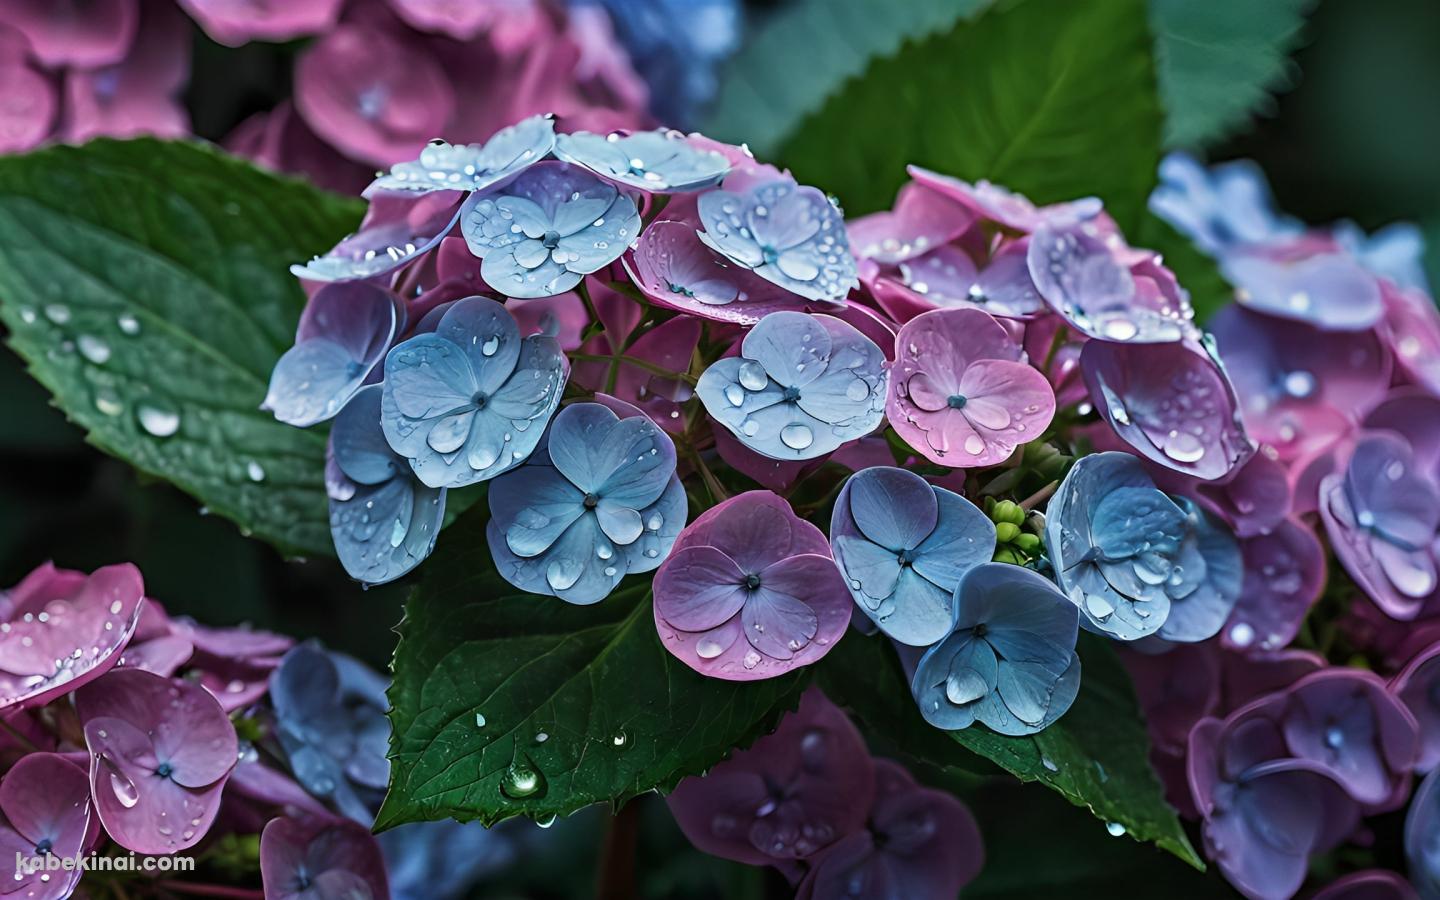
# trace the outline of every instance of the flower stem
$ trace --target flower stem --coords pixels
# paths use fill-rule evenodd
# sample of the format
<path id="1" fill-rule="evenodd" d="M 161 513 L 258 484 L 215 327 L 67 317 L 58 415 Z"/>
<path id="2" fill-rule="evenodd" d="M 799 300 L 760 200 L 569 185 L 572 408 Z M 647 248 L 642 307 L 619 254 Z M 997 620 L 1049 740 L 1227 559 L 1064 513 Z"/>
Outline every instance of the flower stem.
<path id="1" fill-rule="evenodd" d="M 1052 481 L 1030 496 L 1023 500 L 1018 505 L 1024 510 L 1029 511 L 1050 498 L 1058 488 L 1060 483 L 1059 481 Z"/>
<path id="2" fill-rule="evenodd" d="M 638 840 L 638 801 L 632 800 L 621 808 L 610 821 L 604 839 L 596 894 L 597 900 L 631 900 L 637 895 L 636 884 L 636 852 Z"/>

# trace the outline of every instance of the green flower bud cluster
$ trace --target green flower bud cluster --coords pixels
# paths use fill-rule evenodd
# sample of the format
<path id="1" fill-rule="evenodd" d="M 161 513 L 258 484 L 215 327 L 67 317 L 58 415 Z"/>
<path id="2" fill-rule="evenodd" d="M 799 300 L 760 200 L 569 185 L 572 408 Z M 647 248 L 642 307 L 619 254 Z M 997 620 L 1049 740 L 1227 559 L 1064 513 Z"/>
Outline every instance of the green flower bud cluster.
<path id="1" fill-rule="evenodd" d="M 997 543 L 993 561 L 1021 565 L 1043 554 L 1042 544 L 1035 521 L 1038 517 L 1032 517 L 1018 504 L 1010 500 L 997 501 L 992 497 L 987 497 L 984 504 L 986 513 L 995 524 Z"/>

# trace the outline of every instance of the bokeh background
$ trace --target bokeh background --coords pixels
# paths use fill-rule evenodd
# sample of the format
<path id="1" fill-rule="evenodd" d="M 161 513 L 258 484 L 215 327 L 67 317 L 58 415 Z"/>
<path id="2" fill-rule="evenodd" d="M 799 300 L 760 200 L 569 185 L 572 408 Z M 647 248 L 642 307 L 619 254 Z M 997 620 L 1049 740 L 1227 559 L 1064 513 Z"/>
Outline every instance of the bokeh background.
<path id="1" fill-rule="evenodd" d="M 347 579 L 333 560 L 284 560 L 268 545 L 244 538 L 230 522 L 205 515 L 193 499 L 86 445 L 81 430 L 69 424 L 9 349 L 0 351 L 0 584 L 12 584 L 46 558 L 64 567 L 87 570 L 119 560 L 134 560 L 144 572 L 149 592 L 173 612 L 218 625 L 244 622 L 302 637 L 314 637 L 382 668 L 388 663 L 405 588 L 394 586 L 365 591 Z M 1419 223 L 1428 237 L 1427 263 L 1432 283 L 1440 284 L 1440 26 L 1437 0 L 1320 0 L 1311 11 L 1287 76 L 1289 84 L 1244 129 L 1207 153 L 1212 161 L 1251 157 L 1266 171 L 1281 208 L 1313 224 L 1351 218 L 1368 231 L 1400 219 Z M 1002 851 L 1036 844 L 1046 834 L 1067 835 L 1049 846 L 1044 880 L 1074 896 L 1108 894 L 1114 883 L 1092 876 L 1112 860 L 1111 874 L 1128 885 L 1163 884 L 1179 864 L 1133 842 L 1113 842 L 1051 792 L 1027 791 L 1018 806 L 1009 787 L 966 793 L 997 853 L 971 896 L 1003 895 L 1017 884 L 1039 889 L 1027 860 L 1006 858 Z M 221 47 L 197 32 L 187 104 L 197 134 L 218 141 L 246 117 L 288 96 L 297 43 Z M 631 814 L 641 816 L 640 882 L 646 896 L 788 897 L 783 881 L 767 871 L 736 866 L 690 851 L 659 802 L 640 802 Z M 483 891 L 486 897 L 585 897 L 601 850 L 602 816 L 597 813 L 561 823 L 535 859 Z M 758 29 L 785 4 L 772 0 L 747 6 L 746 28 Z M 1186 874 L 1187 896 L 1229 892 L 1213 880 Z M 1001 840 L 997 828 L 1028 839 Z"/>

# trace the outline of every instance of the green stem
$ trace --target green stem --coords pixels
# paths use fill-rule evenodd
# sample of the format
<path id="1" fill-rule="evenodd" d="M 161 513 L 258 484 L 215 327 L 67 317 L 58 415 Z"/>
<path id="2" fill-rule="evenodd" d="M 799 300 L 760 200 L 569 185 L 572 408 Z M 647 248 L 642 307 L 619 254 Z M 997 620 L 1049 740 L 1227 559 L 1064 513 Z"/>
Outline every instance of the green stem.
<path id="1" fill-rule="evenodd" d="M 567 357 L 573 362 L 584 362 L 617 363 L 622 361 L 626 364 L 654 374 L 683 381 L 692 386 L 696 383 L 697 379 L 685 373 L 675 373 L 651 362 L 625 357 L 617 357 L 597 354 L 567 353 Z"/>

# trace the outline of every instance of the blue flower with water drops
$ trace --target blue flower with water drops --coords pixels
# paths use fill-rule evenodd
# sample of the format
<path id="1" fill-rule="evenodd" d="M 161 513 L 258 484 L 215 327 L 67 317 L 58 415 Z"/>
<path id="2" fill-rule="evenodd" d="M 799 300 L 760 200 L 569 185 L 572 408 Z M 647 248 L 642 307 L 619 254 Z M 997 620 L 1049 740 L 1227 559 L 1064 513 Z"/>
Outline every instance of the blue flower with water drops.
<path id="1" fill-rule="evenodd" d="M 1207 168 L 1185 153 L 1171 153 L 1162 160 L 1159 169 L 1159 184 L 1149 197 L 1149 209 L 1195 242 L 1201 250 L 1213 256 L 1221 256 L 1238 247 L 1261 244 L 1300 235 L 1304 229 L 1303 223 L 1277 212 L 1265 175 L 1254 162 L 1247 160 L 1230 162 Z"/>
<path id="2" fill-rule="evenodd" d="M 381 419 L 385 436 L 396 453 L 408 460 L 421 482 L 432 487 L 460 487 L 489 479 L 520 464 L 533 452 L 559 403 L 569 368 L 556 338 L 541 333 L 521 338 L 516 321 L 504 307 L 491 299 L 475 296 L 457 301 L 442 315 L 434 332 L 415 336 L 393 348 L 386 357 Z"/>
<path id="3" fill-rule="evenodd" d="M 1194 591 L 1196 571 L 1185 542 L 1190 530 L 1185 510 L 1158 489 L 1137 458 L 1122 452 L 1103 452 L 1078 459 L 1047 508 L 1045 542 L 1060 587 L 1083 614 L 1086 627 L 1121 640 L 1136 640 L 1158 632 L 1170 614 L 1172 597 Z"/>
<path id="4" fill-rule="evenodd" d="M 363 193 L 367 198 L 379 193 L 423 194 L 438 191 L 479 191 L 503 182 L 549 155 L 556 143 L 553 121 L 548 115 L 535 115 L 500 130 L 483 144 L 453 145 L 436 139 L 423 149 L 417 160 L 398 163 L 386 174 L 380 175 Z"/>
<path id="5" fill-rule="evenodd" d="M 297 330 L 296 343 L 276 361 L 262 409 L 270 410 L 279 421 L 304 428 L 335 416 L 362 385 L 382 359 L 404 318 L 399 299 L 391 292 L 363 281 L 325 285 L 307 304 Z"/>
<path id="6" fill-rule="evenodd" d="M 924 719 L 945 731 L 967 728 L 977 721 L 1001 734 L 1015 736 L 1037 733 L 1065 714 L 1079 690 L 1081 664 L 1075 648 L 1078 632 L 1078 611 L 1049 580 L 1028 569 L 1001 563 L 986 563 L 970 570 L 961 580 L 956 592 L 956 619 L 953 631 L 920 658 L 912 679 L 912 690 Z"/>
<path id="7" fill-rule="evenodd" d="M 1175 642 L 1200 642 L 1216 635 L 1229 618 L 1239 598 L 1244 578 L 1244 565 L 1241 547 L 1230 527 L 1189 498 L 1172 495 L 1172 500 L 1186 516 L 1186 526 L 1177 561 L 1165 586 L 1170 596 L 1170 612 L 1157 634 L 1162 639 Z"/>
<path id="8" fill-rule="evenodd" d="M 696 391 L 708 413 L 750 449 L 773 459 L 795 461 L 821 457 L 877 429 L 883 420 L 887 380 L 884 352 L 856 328 L 834 317 L 781 310 L 766 316 L 742 339 L 739 356 L 722 358 L 707 368 L 698 381 Z"/>
<path id="9" fill-rule="evenodd" d="M 892 467 L 871 467 L 852 476 L 838 496 L 831 521 L 830 537 L 834 556 L 860 609 L 894 640 L 913 646 L 928 646 L 943 638 L 954 626 L 956 590 L 962 577 L 971 569 L 992 559 L 997 536 L 992 521 L 970 501 L 948 490 L 933 486 L 912 472 Z"/>
<path id="10" fill-rule="evenodd" d="M 411 822 L 385 831 L 376 837 L 385 858 L 391 900 L 457 900 L 468 895 L 480 880 L 499 871 L 515 860 L 517 851 L 514 828 L 503 827 L 487 828 L 479 822 L 460 823 L 452 820 Z"/>
<path id="11" fill-rule="evenodd" d="M 369 826 L 389 780 L 389 764 L 387 757 L 390 728 L 385 716 L 387 680 L 350 656 L 325 650 L 315 641 L 297 645 L 286 653 L 270 680 L 270 694 L 275 716 L 275 732 L 295 778 L 308 793 L 332 805 L 339 813 Z"/>
<path id="12" fill-rule="evenodd" d="M 557 413 L 543 449 L 537 451 L 526 465 L 493 481 L 488 494 L 491 516 L 486 535 L 497 569 L 507 581 L 524 591 L 555 596 L 574 604 L 592 604 L 605 598 L 627 574 L 654 570 L 665 559 L 686 522 L 687 495 L 675 473 L 677 451 L 668 435 L 641 413 L 623 418 L 598 403 L 576 403 Z"/>
<path id="13" fill-rule="evenodd" d="M 858 284 L 856 262 L 849 248 L 842 211 L 819 190 L 786 179 L 759 184 L 743 193 L 717 190 L 700 195 L 697 206 L 704 230 L 698 233 L 702 241 L 734 263 L 752 270 L 773 283 L 807 299 L 842 303 L 850 290 Z"/>
<path id="14" fill-rule="evenodd" d="M 381 385 L 364 386 L 338 415 L 332 428 L 327 449 L 326 478 L 332 537 L 338 557 L 349 575 L 369 585 L 390 582 L 410 572 L 433 551 L 444 514 L 446 489 L 427 487 L 416 478 L 406 460 L 396 454 L 388 444 L 381 427 Z"/>
<path id="15" fill-rule="evenodd" d="M 561 162 L 546 162 L 529 168 L 508 185 L 486 192 L 461 218 L 459 227 L 472 253 L 482 259 L 481 276 L 488 285 L 507 296 L 518 298 L 548 297 L 573 289 L 585 275 L 596 271 L 617 259 L 640 234 L 640 218 L 633 200 L 615 186 L 581 168 Z"/>
<path id="16" fill-rule="evenodd" d="M 696 191 L 716 185 L 731 169 L 730 161 L 721 153 L 692 146 L 683 134 L 675 130 L 659 129 L 632 133 L 616 132 L 606 135 L 583 132 L 559 135 L 554 152 L 558 158 L 582 167 L 604 178 L 647 192 L 671 193 Z"/>

